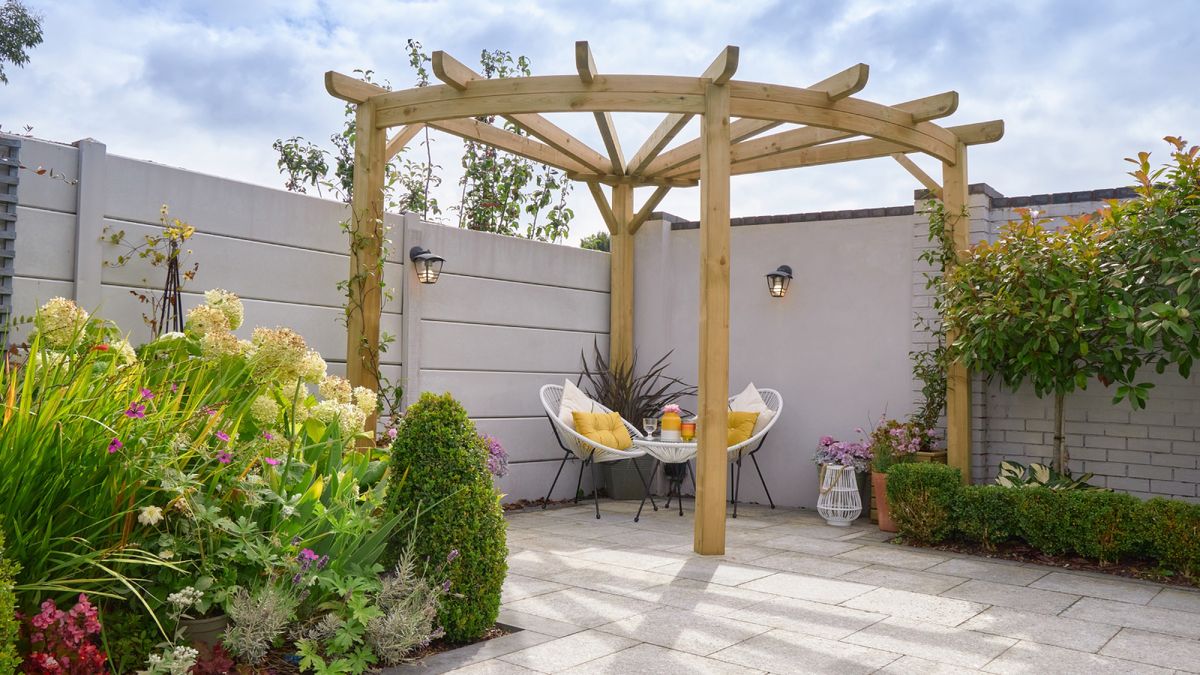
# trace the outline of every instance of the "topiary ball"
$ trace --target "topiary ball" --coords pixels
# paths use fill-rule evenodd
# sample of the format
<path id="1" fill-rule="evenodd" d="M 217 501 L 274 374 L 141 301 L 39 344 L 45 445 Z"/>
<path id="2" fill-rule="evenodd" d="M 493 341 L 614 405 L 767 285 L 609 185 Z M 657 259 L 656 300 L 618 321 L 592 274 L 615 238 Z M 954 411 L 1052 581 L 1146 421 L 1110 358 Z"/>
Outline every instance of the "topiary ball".
<path id="1" fill-rule="evenodd" d="M 426 561 L 432 574 L 442 569 L 450 583 L 450 593 L 443 598 L 437 617 L 450 642 L 475 641 L 494 625 L 499 612 L 501 589 L 507 572 L 505 523 L 499 497 L 487 468 L 487 450 L 463 407 L 449 394 L 424 393 L 418 402 L 408 408 L 392 448 L 388 503 L 393 512 L 419 513 L 412 532 L 399 532 L 391 542 L 391 559 L 395 560 L 411 544 L 418 560 Z"/>

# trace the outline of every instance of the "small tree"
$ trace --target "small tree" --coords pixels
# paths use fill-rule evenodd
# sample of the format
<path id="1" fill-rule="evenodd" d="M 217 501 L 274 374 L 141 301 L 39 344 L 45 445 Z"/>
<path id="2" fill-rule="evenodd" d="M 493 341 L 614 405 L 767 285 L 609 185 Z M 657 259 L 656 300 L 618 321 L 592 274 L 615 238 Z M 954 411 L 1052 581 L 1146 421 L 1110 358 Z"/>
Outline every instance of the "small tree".
<path id="1" fill-rule="evenodd" d="M 29 61 L 28 51 L 41 43 L 43 39 L 41 24 L 42 19 L 39 15 L 32 13 L 19 0 L 7 0 L 0 7 L 0 83 L 7 84 L 8 79 L 4 69 L 5 61 L 21 68 Z"/>
<path id="2" fill-rule="evenodd" d="M 585 249 L 608 252 L 610 251 L 610 237 L 608 233 L 603 231 L 584 237 L 580 243 L 580 247 Z"/>

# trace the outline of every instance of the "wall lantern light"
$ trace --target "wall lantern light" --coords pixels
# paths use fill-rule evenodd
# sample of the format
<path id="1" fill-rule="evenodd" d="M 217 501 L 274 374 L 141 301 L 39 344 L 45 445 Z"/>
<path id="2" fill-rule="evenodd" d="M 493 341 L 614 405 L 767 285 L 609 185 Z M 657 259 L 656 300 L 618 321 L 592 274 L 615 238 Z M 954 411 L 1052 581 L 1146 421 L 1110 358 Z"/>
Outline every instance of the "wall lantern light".
<path id="1" fill-rule="evenodd" d="M 410 251 L 409 257 L 414 265 L 419 282 L 423 284 L 434 284 L 438 281 L 445 259 L 431 253 L 428 249 L 415 245 Z"/>
<path id="2" fill-rule="evenodd" d="M 791 280 L 793 276 L 791 267 L 787 265 L 781 265 L 774 271 L 766 275 L 770 296 L 778 298 L 784 297 L 787 291 Z"/>

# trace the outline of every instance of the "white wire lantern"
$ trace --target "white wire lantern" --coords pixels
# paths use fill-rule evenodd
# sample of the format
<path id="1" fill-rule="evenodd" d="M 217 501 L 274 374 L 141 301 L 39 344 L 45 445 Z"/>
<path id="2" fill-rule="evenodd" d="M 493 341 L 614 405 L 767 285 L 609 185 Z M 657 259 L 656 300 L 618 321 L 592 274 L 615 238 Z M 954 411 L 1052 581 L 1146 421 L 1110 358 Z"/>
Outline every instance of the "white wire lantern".
<path id="1" fill-rule="evenodd" d="M 818 512 L 830 526 L 847 527 L 860 516 L 862 509 L 862 504 L 854 468 L 850 466 L 836 465 L 821 465 L 821 484 L 817 507 Z"/>

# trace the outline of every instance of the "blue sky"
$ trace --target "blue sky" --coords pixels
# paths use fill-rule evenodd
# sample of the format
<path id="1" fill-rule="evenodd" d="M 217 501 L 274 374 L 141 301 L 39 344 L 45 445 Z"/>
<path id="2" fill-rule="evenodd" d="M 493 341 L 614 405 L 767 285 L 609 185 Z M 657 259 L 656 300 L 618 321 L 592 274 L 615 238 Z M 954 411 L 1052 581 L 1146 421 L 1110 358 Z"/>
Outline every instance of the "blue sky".
<path id="1" fill-rule="evenodd" d="M 447 0 L 442 2 L 273 0 L 187 2 L 26 0 L 44 18 L 45 40 L 24 69 L 9 68 L 10 85 L 0 88 L 0 126 L 10 132 L 31 124 L 35 136 L 67 142 L 90 136 L 107 143 L 110 152 L 272 186 L 281 186 L 271 142 L 296 134 L 323 140 L 341 123 L 342 106 L 323 89 L 323 71 L 371 68 L 397 88 L 412 85 L 404 44 L 410 36 L 472 64 L 481 49 L 505 49 L 531 57 L 535 74 L 572 73 L 574 40 L 589 39 L 601 72 L 698 74 L 726 43 L 742 47 L 738 78 L 804 86 L 860 61 L 871 65 L 871 80 L 859 97 L 889 104 L 951 89 L 960 92 L 960 109 L 946 124 L 1005 118 L 1008 130 L 1001 143 L 972 150 L 969 177 L 1011 195 L 1111 187 L 1128 183 L 1123 158 L 1145 149 L 1164 155 L 1161 137 L 1170 133 L 1200 142 L 1200 40 L 1197 36 L 1200 2 L 1164 0 L 1153 2 L 982 2 L 697 0 L 692 2 Z M 733 178 L 734 216 L 910 204 L 915 181 L 887 159 Z M 615 117 L 628 157 L 657 123 L 653 115 L 620 114 Z M 445 179 L 442 203 L 454 203 L 458 144 L 447 136 L 433 144 Z M 585 190 L 576 190 L 574 240 L 603 226 Z M 672 191 L 661 208 L 686 217 L 697 216 L 699 195 L 695 189 Z M 590 114 L 551 116 L 581 138 L 602 147 Z"/>

